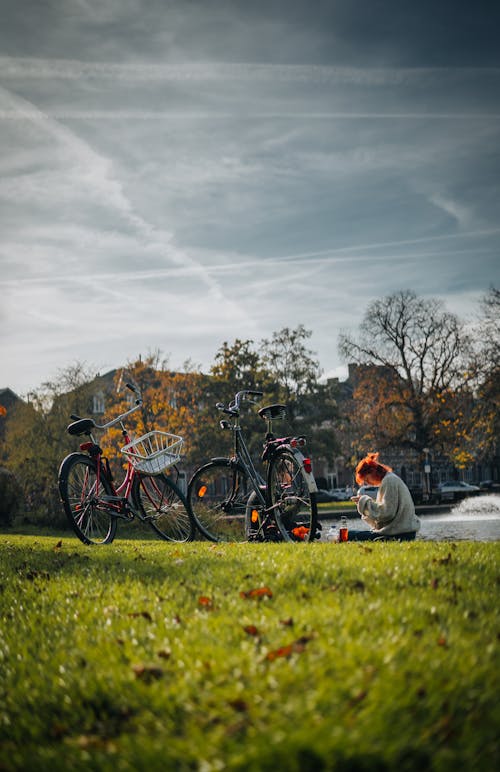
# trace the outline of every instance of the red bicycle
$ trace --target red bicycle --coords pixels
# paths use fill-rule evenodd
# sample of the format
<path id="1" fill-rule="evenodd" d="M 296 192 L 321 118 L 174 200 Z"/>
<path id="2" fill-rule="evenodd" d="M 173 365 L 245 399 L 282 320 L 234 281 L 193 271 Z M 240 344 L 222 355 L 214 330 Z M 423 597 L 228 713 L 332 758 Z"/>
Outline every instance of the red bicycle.
<path id="1" fill-rule="evenodd" d="M 110 544 L 115 537 L 119 520 L 129 522 L 137 518 L 149 525 L 159 537 L 172 542 L 184 542 L 192 540 L 196 531 L 196 522 L 187 505 L 185 497 L 174 481 L 165 475 L 164 471 L 178 462 L 183 444 L 182 437 L 164 432 L 152 431 L 136 439 L 130 437 L 123 423 L 124 419 L 142 407 L 142 398 L 138 388 L 128 382 L 125 386 L 137 395 L 133 408 L 100 426 L 92 419 L 72 415 L 73 422 L 67 428 L 68 433 L 75 436 L 87 435 L 89 439 L 80 445 L 80 451 L 69 454 L 61 464 L 58 477 L 59 490 L 66 516 L 79 539 L 86 544 Z M 115 485 L 109 462 L 92 434 L 93 430 L 106 430 L 117 424 L 121 426 L 124 444 L 121 449 L 128 461 L 124 479 Z"/>

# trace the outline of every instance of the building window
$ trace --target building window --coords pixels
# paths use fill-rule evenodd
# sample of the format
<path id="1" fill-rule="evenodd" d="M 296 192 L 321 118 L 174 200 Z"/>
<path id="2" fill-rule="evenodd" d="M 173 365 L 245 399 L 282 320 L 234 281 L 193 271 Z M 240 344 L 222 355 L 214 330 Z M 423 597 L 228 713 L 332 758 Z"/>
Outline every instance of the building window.
<path id="1" fill-rule="evenodd" d="M 92 414 L 104 414 L 105 410 L 105 404 L 104 395 L 101 391 L 93 396 L 92 401 Z"/>

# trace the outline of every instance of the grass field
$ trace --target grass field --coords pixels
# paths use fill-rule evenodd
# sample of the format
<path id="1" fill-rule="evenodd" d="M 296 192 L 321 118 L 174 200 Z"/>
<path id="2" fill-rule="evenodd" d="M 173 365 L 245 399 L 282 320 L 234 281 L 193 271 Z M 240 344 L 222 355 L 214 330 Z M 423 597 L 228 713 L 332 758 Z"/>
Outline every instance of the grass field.
<path id="1" fill-rule="evenodd" d="M 456 542 L 317 544 L 214 545 L 204 541 L 176 547 L 159 541 L 118 540 L 108 547 L 88 548 L 67 534 L 38 536 L 4 534 L 0 536 L 0 771 L 116 770 L 228 770 L 283 771 L 334 770 L 350 772 L 476 770 L 484 772 L 498 768 L 498 747 L 499 543 Z"/>

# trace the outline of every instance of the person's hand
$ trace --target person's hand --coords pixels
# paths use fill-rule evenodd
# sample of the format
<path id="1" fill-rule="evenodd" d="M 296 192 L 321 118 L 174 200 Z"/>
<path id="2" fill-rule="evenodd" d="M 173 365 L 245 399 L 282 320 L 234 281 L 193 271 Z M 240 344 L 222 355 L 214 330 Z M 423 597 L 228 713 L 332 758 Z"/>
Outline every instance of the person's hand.
<path id="1" fill-rule="evenodd" d="M 351 501 L 356 502 L 358 502 L 360 500 L 360 496 L 358 495 L 356 495 L 351 497 Z"/>

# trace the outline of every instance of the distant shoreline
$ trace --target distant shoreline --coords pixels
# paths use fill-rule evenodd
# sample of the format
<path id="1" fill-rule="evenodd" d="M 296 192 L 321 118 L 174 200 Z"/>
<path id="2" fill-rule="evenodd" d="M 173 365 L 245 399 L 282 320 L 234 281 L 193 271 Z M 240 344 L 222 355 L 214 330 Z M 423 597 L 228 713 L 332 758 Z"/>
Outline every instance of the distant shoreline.
<path id="1" fill-rule="evenodd" d="M 435 514 L 445 514 L 450 512 L 456 502 L 449 502 L 451 503 L 441 504 L 417 505 L 415 507 L 416 514 L 420 517 Z M 357 511 L 354 506 L 333 510 L 323 509 L 318 509 L 318 519 L 338 520 L 342 516 L 356 515 Z"/>

